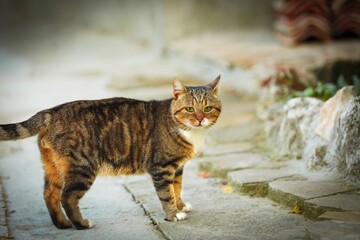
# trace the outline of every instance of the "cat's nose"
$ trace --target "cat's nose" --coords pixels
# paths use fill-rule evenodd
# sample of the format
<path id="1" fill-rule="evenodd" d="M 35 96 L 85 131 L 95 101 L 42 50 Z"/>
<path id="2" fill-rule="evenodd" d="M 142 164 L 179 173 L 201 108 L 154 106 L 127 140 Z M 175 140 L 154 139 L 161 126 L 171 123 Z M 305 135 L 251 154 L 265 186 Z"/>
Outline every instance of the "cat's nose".
<path id="1" fill-rule="evenodd" d="M 203 121 L 204 117 L 203 115 L 197 115 L 196 118 L 200 123 Z"/>

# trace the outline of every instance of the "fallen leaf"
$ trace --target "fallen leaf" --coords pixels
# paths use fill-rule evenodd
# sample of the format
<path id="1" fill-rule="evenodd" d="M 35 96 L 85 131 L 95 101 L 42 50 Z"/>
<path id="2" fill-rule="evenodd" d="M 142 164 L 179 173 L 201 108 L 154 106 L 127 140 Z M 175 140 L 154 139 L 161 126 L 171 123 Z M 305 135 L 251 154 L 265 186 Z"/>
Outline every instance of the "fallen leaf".
<path id="1" fill-rule="evenodd" d="M 257 193 L 254 194 L 250 196 L 256 198 L 264 198 L 265 196 L 261 194 Z"/>
<path id="2" fill-rule="evenodd" d="M 219 184 L 222 186 L 226 186 L 228 184 L 227 181 L 221 181 Z"/>
<path id="3" fill-rule="evenodd" d="M 293 209 L 288 213 L 297 214 L 301 214 L 302 212 L 301 208 L 298 206 L 297 206 L 293 207 Z"/>
<path id="4" fill-rule="evenodd" d="M 223 189 L 222 192 L 225 193 L 229 193 L 227 194 L 233 193 L 233 188 L 231 187 L 227 187 Z"/>
<path id="5" fill-rule="evenodd" d="M 200 172 L 199 175 L 201 177 L 207 179 L 205 178 L 209 178 L 209 173 L 205 171 L 204 172 Z"/>

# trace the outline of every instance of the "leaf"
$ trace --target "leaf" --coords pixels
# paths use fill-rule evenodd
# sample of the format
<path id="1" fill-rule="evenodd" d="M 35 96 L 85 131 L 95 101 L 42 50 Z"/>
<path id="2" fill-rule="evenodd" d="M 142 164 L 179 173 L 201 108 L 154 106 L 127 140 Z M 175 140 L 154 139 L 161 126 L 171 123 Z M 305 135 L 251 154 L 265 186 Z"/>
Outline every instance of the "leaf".
<path id="1" fill-rule="evenodd" d="M 198 175 L 203 178 L 205 179 L 209 178 L 209 173 L 205 171 L 204 172 L 200 172 Z"/>
<path id="2" fill-rule="evenodd" d="M 231 187 L 227 187 L 223 189 L 222 192 L 225 193 L 229 194 L 233 193 L 233 188 Z"/>
<path id="3" fill-rule="evenodd" d="M 342 88 L 348 85 L 349 85 L 345 79 L 343 75 L 340 75 L 337 80 L 337 84 L 339 88 Z"/>
<path id="4" fill-rule="evenodd" d="M 297 205 L 294 207 L 293 208 L 289 213 L 296 214 L 301 214 L 302 213 L 302 209 L 298 206 Z"/>
<path id="5" fill-rule="evenodd" d="M 311 97 L 315 96 L 315 90 L 311 87 L 306 88 L 303 92 L 303 96 L 306 97 Z"/>
<path id="6" fill-rule="evenodd" d="M 356 96 L 360 96 L 360 78 L 358 76 L 354 75 L 353 77 L 353 81 L 355 94 Z"/>
<path id="7" fill-rule="evenodd" d="M 251 195 L 251 197 L 258 198 L 264 198 L 266 197 L 262 194 L 258 193 L 255 193 Z"/>
<path id="8" fill-rule="evenodd" d="M 337 91 L 338 90 L 336 85 L 331 83 L 327 83 L 323 85 L 324 89 L 324 93 L 322 94 L 327 95 L 324 98 L 324 100 L 326 100 L 331 97 L 335 95 Z"/>
<path id="9" fill-rule="evenodd" d="M 226 186 L 228 184 L 227 181 L 221 181 L 219 184 L 222 186 Z"/>

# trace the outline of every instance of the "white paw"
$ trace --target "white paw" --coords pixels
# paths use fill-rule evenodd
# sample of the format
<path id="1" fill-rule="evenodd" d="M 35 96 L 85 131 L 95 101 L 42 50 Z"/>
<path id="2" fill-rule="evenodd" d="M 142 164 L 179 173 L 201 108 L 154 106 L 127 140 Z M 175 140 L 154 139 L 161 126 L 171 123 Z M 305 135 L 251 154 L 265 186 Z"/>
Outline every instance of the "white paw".
<path id="1" fill-rule="evenodd" d="M 88 220 L 89 225 L 89 229 L 93 228 L 95 225 L 91 220 Z"/>
<path id="2" fill-rule="evenodd" d="M 180 221 L 186 218 L 186 213 L 182 212 L 180 212 L 176 214 L 176 221 Z"/>
<path id="3" fill-rule="evenodd" d="M 189 203 L 185 203 L 185 205 L 182 210 L 182 211 L 187 212 L 193 211 L 191 210 L 193 209 L 191 204 Z"/>

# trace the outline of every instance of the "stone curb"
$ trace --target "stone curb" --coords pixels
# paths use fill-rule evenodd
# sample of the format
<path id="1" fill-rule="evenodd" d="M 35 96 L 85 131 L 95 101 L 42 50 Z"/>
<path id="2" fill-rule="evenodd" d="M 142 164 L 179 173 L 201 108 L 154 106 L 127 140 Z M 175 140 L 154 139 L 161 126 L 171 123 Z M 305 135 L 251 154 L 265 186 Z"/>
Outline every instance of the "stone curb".
<path id="1" fill-rule="evenodd" d="M 236 153 L 234 154 L 218 156 L 204 157 L 200 159 L 198 167 L 200 171 L 205 171 L 209 172 L 210 176 L 216 178 L 223 178 L 223 179 L 227 178 L 227 174 L 232 171 L 243 169 L 252 168 L 262 163 L 266 160 L 265 156 L 261 154 L 251 153 Z"/>
<path id="2" fill-rule="evenodd" d="M 327 211 L 341 211 L 342 209 L 337 207 L 331 206 L 323 206 L 311 203 L 314 199 L 318 199 L 342 193 L 350 192 L 357 189 L 359 187 L 348 185 L 342 182 L 320 181 L 274 181 L 269 184 L 269 190 L 268 197 L 272 200 L 288 206 L 293 207 L 297 206 L 304 211 L 305 217 L 312 219 L 317 219 L 317 217 Z"/>
<path id="3" fill-rule="evenodd" d="M 296 175 L 296 172 L 288 168 L 281 168 L 277 169 L 246 169 L 237 171 L 229 172 L 227 176 L 229 183 L 233 186 L 236 191 L 252 195 L 255 194 L 259 194 L 264 196 L 268 195 L 268 189 L 269 183 L 276 180 L 290 178 Z"/>

